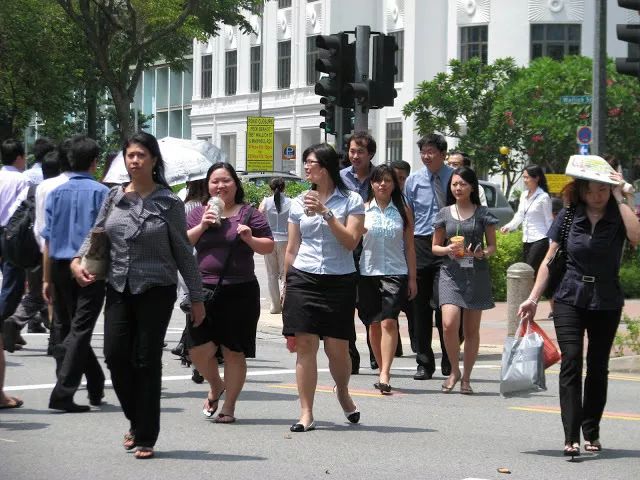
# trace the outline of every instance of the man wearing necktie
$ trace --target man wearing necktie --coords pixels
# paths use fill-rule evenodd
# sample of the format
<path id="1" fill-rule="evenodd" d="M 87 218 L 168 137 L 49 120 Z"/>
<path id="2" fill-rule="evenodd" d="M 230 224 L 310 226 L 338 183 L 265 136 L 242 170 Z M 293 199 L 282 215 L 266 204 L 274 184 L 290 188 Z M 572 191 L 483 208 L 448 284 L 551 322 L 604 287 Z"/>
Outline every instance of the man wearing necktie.
<path id="1" fill-rule="evenodd" d="M 448 376 L 451 368 L 446 353 L 443 337 L 441 312 L 439 308 L 437 296 L 437 280 L 442 258 L 432 254 L 432 245 L 433 225 L 437 212 L 446 205 L 447 187 L 453 170 L 444 163 L 447 150 L 447 143 L 444 137 L 438 134 L 432 134 L 421 138 L 417 143 L 422 161 L 425 167 L 409 176 L 405 185 L 405 195 L 415 217 L 415 244 L 416 248 L 418 293 L 413 302 L 414 307 L 417 369 L 414 380 L 429 380 L 435 371 L 435 359 L 431 345 L 434 313 L 439 334 L 442 356 L 441 366 L 443 375 Z"/>

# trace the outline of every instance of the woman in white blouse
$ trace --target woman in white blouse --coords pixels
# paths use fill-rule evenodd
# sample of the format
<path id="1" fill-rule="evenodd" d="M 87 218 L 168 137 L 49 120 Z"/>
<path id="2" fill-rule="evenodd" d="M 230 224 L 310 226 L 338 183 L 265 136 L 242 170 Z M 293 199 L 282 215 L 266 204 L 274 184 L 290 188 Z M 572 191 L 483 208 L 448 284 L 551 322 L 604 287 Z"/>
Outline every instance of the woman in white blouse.
<path id="1" fill-rule="evenodd" d="M 553 221 L 551 201 L 548 191 L 546 177 L 541 167 L 532 164 L 526 167 L 523 172 L 523 179 L 526 189 L 521 195 L 518 210 L 511 221 L 501 228 L 501 233 L 507 233 L 516 229 L 522 224 L 523 261 L 532 267 L 536 273 L 549 247 L 547 233 Z"/>

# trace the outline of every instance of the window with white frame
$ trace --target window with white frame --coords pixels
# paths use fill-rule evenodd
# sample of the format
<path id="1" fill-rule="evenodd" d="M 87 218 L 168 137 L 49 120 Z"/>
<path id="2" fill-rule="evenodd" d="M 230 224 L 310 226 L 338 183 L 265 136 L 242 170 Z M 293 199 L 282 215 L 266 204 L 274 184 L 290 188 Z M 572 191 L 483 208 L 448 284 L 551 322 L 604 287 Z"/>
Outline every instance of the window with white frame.
<path id="1" fill-rule="evenodd" d="M 250 52 L 250 92 L 258 92 L 260 89 L 261 77 L 260 79 L 261 71 L 261 46 L 260 45 L 256 46 L 252 46 Z"/>
<path id="2" fill-rule="evenodd" d="M 292 0 L 278 0 L 278 7 L 279 9 L 288 8 L 292 6 Z"/>
<path id="3" fill-rule="evenodd" d="M 291 40 L 278 42 L 278 50 L 277 67 L 278 65 L 277 85 L 278 89 L 286 89 L 290 87 L 291 75 Z"/>
<path id="4" fill-rule="evenodd" d="M 541 57 L 550 57 L 556 60 L 560 60 L 568 55 L 579 55 L 581 46 L 581 25 L 577 24 L 533 24 L 531 27 L 531 60 Z"/>
<path id="5" fill-rule="evenodd" d="M 388 164 L 394 161 L 402 160 L 402 122 L 388 122 L 386 125 L 386 163 Z"/>
<path id="6" fill-rule="evenodd" d="M 203 55 L 201 59 L 202 60 L 201 79 L 201 98 L 211 98 L 212 94 L 212 54 Z"/>
<path id="7" fill-rule="evenodd" d="M 460 27 L 460 60 L 466 61 L 474 57 L 479 57 L 483 64 L 487 64 L 488 38 L 488 25 L 480 25 L 476 26 Z"/>
<path id="8" fill-rule="evenodd" d="M 225 95 L 230 96 L 236 94 L 237 84 L 237 50 L 233 50 L 225 52 Z"/>

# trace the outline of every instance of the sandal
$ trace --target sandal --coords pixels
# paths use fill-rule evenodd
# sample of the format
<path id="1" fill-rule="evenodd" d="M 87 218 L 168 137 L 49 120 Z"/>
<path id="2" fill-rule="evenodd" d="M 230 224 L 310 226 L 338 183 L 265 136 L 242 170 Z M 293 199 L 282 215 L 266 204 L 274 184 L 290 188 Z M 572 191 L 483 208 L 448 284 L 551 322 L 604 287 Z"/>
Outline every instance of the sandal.
<path id="1" fill-rule="evenodd" d="M 127 451 L 131 450 L 136 447 L 134 434 L 130 432 L 128 432 L 124 434 L 124 439 L 123 446 Z"/>
<path id="2" fill-rule="evenodd" d="M 571 457 L 580 456 L 580 444 L 577 442 L 566 442 L 563 451 L 564 456 L 569 456 Z"/>
<path id="3" fill-rule="evenodd" d="M 3 404 L 0 404 L 0 409 L 8 409 L 19 408 L 24 404 L 23 400 L 20 399 L 15 397 L 11 397 L 7 396 L 6 399 L 7 397 L 8 402 Z"/>
<path id="4" fill-rule="evenodd" d="M 472 395 L 474 392 L 470 385 L 470 381 L 461 381 L 460 393 L 466 395 Z"/>
<path id="5" fill-rule="evenodd" d="M 218 404 L 225 390 L 223 389 L 220 393 L 217 398 L 212 400 L 208 394 L 202 412 L 205 417 L 210 418 L 214 415 L 218 408 Z"/>
<path id="6" fill-rule="evenodd" d="M 584 450 L 588 452 L 598 452 L 602 451 L 602 446 L 599 440 L 595 440 L 591 441 L 585 440 L 584 446 Z"/>
<path id="7" fill-rule="evenodd" d="M 455 387 L 455 386 L 460 379 L 459 375 L 456 379 L 454 376 L 454 381 L 451 385 L 447 385 L 447 384 L 448 383 L 444 382 L 441 387 L 441 391 L 444 393 L 451 393 L 451 392 Z"/>
<path id="8" fill-rule="evenodd" d="M 134 455 L 136 459 L 150 459 L 154 458 L 154 451 L 152 447 L 145 447 L 141 446 L 136 449 L 136 451 Z"/>

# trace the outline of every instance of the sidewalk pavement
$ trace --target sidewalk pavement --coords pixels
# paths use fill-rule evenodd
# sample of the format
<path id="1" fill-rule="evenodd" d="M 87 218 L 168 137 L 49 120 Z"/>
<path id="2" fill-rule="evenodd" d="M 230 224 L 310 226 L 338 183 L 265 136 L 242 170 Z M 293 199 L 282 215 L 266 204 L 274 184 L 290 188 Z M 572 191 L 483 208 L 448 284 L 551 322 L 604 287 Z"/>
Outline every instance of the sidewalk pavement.
<path id="1" fill-rule="evenodd" d="M 497 302 L 495 308 L 483 312 L 481 323 L 480 338 L 480 355 L 501 355 L 505 338 L 507 334 L 507 302 Z M 258 327 L 259 331 L 275 334 L 281 333 L 282 325 L 282 319 L 281 314 L 271 314 L 268 309 L 262 309 Z M 536 321 L 554 342 L 556 342 L 555 331 L 552 320 L 548 318 L 550 309 L 548 300 L 539 303 Z M 613 358 L 610 367 L 611 371 L 620 371 L 640 373 L 640 356 L 630 357 Z M 640 299 L 627 299 L 622 312 L 632 318 L 640 317 Z M 411 353 L 406 317 L 401 313 L 400 320 L 400 330 L 405 356 Z M 361 352 L 366 351 L 366 335 L 364 326 L 356 316 L 355 321 L 358 345 Z M 440 352 L 440 346 L 437 334 L 434 328 L 433 344 L 434 352 Z"/>

